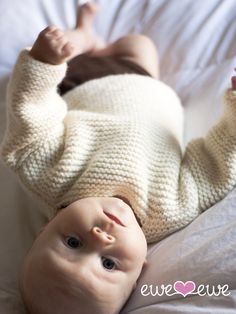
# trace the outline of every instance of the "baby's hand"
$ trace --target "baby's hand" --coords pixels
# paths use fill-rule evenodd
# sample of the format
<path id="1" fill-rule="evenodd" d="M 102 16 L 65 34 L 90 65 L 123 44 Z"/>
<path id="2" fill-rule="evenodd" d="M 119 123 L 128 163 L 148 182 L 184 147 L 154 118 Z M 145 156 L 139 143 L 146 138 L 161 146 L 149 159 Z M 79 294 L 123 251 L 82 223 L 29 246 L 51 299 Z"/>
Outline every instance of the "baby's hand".
<path id="1" fill-rule="evenodd" d="M 49 26 L 42 31 L 39 35 L 30 51 L 30 54 L 33 58 L 42 62 L 48 63 L 53 65 L 57 65 L 67 61 L 72 54 L 74 49 L 72 44 L 69 41 L 63 31 L 59 30 L 56 26 Z"/>
<path id="2" fill-rule="evenodd" d="M 232 86 L 232 90 L 235 90 L 236 92 L 236 76 L 232 76 L 231 80 Z M 236 71 L 236 67 L 234 70 Z"/>

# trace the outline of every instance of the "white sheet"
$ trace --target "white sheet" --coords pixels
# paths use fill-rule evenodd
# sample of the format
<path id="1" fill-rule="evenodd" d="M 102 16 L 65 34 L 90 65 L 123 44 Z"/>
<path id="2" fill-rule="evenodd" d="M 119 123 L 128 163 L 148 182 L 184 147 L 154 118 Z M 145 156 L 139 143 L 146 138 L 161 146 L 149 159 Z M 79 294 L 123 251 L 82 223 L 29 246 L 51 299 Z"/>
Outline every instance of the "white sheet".
<path id="1" fill-rule="evenodd" d="M 158 48 L 160 57 L 161 78 L 173 87 L 179 93 L 184 105 L 186 116 L 185 142 L 194 137 L 204 135 L 209 128 L 222 115 L 222 92 L 228 84 L 236 63 L 236 0 L 207 0 L 203 1 L 187 0 L 100 0 L 101 11 L 96 20 L 96 30 L 104 39 L 111 41 L 129 32 L 143 32 L 153 38 Z M 236 256 L 234 248 L 236 240 L 235 223 L 236 192 L 234 190 L 227 198 L 205 213 L 183 230 L 171 236 L 150 248 L 148 258 L 149 265 L 145 270 L 133 295 L 123 312 L 132 314 L 147 313 L 173 314 L 178 313 L 234 313 L 236 306 Z M 1 165 L 0 170 L 0 246 L 1 250 L 0 267 L 0 313 L 9 314 L 24 313 L 17 287 L 17 276 L 23 256 L 31 244 L 40 227 L 46 221 L 43 207 L 29 196 L 20 186 L 12 174 Z M 74 25 L 77 1 L 51 0 L 0 0 L 0 36 L 1 40 L 0 55 L 0 140 L 5 126 L 4 103 L 4 96 L 7 79 L 18 53 L 22 47 L 30 45 L 39 31 L 49 24 L 55 24 L 63 28 Z M 165 296 L 156 298 L 152 297 L 141 297 L 140 290 L 142 284 L 151 283 L 155 285 L 171 283 L 177 280 L 192 280 L 198 283 L 218 284 L 229 283 L 231 291 L 230 297 L 204 297 L 194 296 L 173 298 Z"/>

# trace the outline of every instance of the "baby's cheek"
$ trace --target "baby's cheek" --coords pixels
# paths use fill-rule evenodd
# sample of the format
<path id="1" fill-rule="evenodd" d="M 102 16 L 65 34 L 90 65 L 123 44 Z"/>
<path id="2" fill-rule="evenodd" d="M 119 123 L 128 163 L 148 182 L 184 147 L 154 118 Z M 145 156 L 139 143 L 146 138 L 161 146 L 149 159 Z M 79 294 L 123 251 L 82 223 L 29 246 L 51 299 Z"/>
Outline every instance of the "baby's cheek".
<path id="1" fill-rule="evenodd" d="M 135 243 L 135 244 L 128 241 L 126 241 L 122 247 L 121 253 L 121 257 L 122 256 L 129 267 L 129 268 L 132 267 L 138 263 L 141 255 L 142 256 L 143 255 L 142 250 L 138 243 Z"/>

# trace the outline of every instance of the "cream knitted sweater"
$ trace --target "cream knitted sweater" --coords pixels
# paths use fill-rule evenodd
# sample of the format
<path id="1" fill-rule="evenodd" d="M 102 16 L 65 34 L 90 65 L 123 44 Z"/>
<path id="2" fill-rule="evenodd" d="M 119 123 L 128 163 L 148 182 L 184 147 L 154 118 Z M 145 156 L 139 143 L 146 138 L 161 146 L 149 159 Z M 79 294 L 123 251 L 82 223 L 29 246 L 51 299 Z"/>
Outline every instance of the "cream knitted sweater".
<path id="1" fill-rule="evenodd" d="M 25 49 L 20 55 L 9 84 L 7 97 L 8 117 L 7 128 L 1 150 L 2 157 L 6 164 L 16 172 L 25 186 L 44 200 L 52 210 L 51 215 L 57 210 L 78 199 L 90 196 L 113 196 L 118 195 L 127 198 L 140 221 L 148 242 L 154 242 L 187 225 L 202 212 L 224 197 L 236 185 L 236 93 L 228 90 L 225 95 L 225 113 L 219 123 L 209 131 L 206 137 L 195 140 L 189 143 L 183 155 L 181 149 L 183 126 L 183 111 L 178 97 L 168 86 L 151 78 L 134 74 L 116 75 L 90 81 L 79 86 L 62 97 L 57 94 L 57 86 L 66 73 L 66 65 L 50 65 L 33 60 Z"/>

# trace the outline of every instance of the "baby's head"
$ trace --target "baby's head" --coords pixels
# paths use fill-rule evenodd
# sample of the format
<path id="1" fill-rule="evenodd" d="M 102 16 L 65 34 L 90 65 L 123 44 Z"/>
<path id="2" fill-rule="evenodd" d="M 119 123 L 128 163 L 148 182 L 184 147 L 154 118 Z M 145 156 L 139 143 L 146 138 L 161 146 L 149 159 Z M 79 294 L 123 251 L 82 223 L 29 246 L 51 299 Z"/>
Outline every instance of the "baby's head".
<path id="1" fill-rule="evenodd" d="M 30 314 L 63 314 L 67 313 L 74 314 L 111 314 L 118 313 L 134 288 L 146 259 L 147 245 L 144 235 L 137 221 L 131 208 L 123 201 L 115 197 L 95 198 L 82 199 L 71 204 L 56 215 L 46 226 L 37 238 L 25 260 L 21 280 L 21 291 L 26 305 Z"/>

